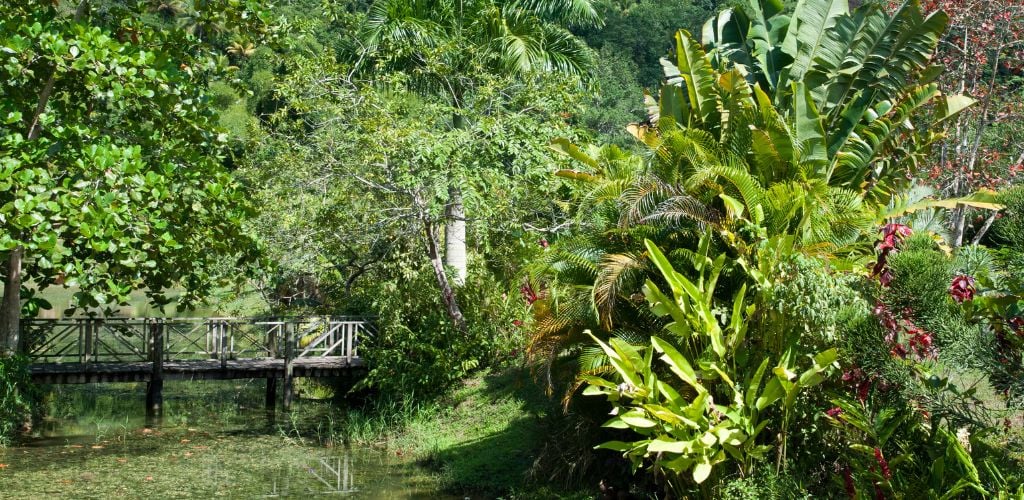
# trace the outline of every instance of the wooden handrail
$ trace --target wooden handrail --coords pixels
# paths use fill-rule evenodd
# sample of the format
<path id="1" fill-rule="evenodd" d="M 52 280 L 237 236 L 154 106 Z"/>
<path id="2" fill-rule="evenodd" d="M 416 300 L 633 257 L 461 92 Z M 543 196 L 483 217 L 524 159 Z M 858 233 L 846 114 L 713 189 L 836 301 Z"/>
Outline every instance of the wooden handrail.
<path id="1" fill-rule="evenodd" d="M 204 359 L 213 359 L 225 364 L 232 359 L 295 359 L 314 356 L 358 359 L 356 348 L 361 337 L 371 335 L 375 330 L 372 317 L 340 316 L 311 316 L 307 317 L 272 317 L 102 318 L 26 319 L 21 322 L 23 334 L 30 344 L 30 356 L 39 361 L 74 362 L 85 364 L 110 362 L 151 361 L 151 351 L 160 350 L 164 362 Z M 304 335 L 322 329 L 316 338 L 302 346 L 298 345 Z M 160 348 L 155 350 L 150 337 L 157 331 L 155 325 L 159 325 Z"/>

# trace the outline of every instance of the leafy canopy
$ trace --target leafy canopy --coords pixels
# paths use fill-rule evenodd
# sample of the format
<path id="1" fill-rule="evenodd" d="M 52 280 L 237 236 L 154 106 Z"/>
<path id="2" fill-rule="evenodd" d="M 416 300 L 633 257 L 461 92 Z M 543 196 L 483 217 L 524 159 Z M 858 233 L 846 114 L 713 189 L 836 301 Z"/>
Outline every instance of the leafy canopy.
<path id="1" fill-rule="evenodd" d="M 80 287 L 73 305 L 92 307 L 124 301 L 132 289 L 146 288 L 159 305 L 167 302 L 161 291 L 180 284 L 195 298 L 212 285 L 211 268 L 223 257 L 252 249 L 252 242 L 240 229 L 247 210 L 242 189 L 223 167 L 225 137 L 219 133 L 197 74 L 216 69 L 216 62 L 194 52 L 199 43 L 179 30 L 152 31 L 127 12 L 115 25 L 89 11 L 89 4 L 25 1 L 15 3 L 0 20 L 0 94 L 0 234 L 0 253 L 20 248 L 25 254 L 24 277 L 39 289 L 55 284 Z M 237 2 L 212 2 L 207 7 L 244 16 Z"/>

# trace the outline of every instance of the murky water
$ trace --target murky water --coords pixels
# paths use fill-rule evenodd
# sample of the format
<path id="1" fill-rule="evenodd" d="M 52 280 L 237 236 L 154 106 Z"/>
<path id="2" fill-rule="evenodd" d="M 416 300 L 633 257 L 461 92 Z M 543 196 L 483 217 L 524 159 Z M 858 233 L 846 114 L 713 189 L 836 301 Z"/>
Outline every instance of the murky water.
<path id="1" fill-rule="evenodd" d="M 433 476 L 403 458 L 382 450 L 347 446 L 334 440 L 345 433 L 343 414 L 324 403 L 301 402 L 291 414 L 268 414 L 262 407 L 262 381 L 234 382 L 168 382 L 165 391 L 165 413 L 161 424 L 147 427 L 143 412 L 144 384 L 116 384 L 58 387 L 48 407 L 52 416 L 14 447 L 0 450 L 0 497 L 7 499 L 78 498 L 309 498 L 344 496 L 355 498 L 444 498 Z"/>

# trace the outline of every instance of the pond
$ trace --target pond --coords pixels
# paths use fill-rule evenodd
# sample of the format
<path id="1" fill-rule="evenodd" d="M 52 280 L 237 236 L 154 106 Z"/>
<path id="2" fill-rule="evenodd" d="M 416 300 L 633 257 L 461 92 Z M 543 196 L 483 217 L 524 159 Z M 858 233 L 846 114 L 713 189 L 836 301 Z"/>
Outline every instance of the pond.
<path id="1" fill-rule="evenodd" d="M 311 498 L 340 495 L 352 498 L 443 498 L 434 476 L 393 452 L 350 446 L 336 440 L 345 435 L 344 413 L 325 402 L 300 401 L 291 413 L 269 413 L 263 409 L 263 381 L 226 381 L 222 382 L 166 382 L 164 418 L 158 423 L 147 423 L 143 412 L 144 384 L 114 384 L 55 387 L 48 398 L 49 417 L 29 435 L 8 449 L 0 449 L 0 494 L 4 499 L 77 498 Z"/>

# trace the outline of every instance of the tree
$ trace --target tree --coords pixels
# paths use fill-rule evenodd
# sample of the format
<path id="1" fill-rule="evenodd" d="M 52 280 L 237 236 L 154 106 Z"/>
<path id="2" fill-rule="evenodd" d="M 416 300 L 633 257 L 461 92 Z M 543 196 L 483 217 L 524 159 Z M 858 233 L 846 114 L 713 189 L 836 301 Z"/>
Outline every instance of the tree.
<path id="1" fill-rule="evenodd" d="M 248 211 L 241 188 L 223 167 L 224 136 L 219 134 L 196 76 L 213 68 L 211 60 L 197 56 L 195 40 L 177 31 L 152 31 L 128 11 L 112 9 L 95 18 L 86 0 L 73 4 L 24 0 L 9 7 L 0 21 L 0 49 L 5 55 L 0 77 L 4 98 L 0 103 L 0 251 L 4 258 L 5 285 L 0 328 L 6 353 L 26 347 L 18 337 L 23 298 L 32 306 L 47 305 L 33 293 L 51 285 L 78 287 L 73 306 L 96 307 L 126 301 L 132 289 L 145 288 L 153 301 L 161 306 L 169 302 L 163 291 L 173 286 L 185 287 L 185 305 L 209 290 L 215 280 L 211 267 L 224 257 L 246 257 L 253 244 L 240 227 Z M 266 18 L 210 1 L 206 7 L 231 14 L 238 26 L 260 27 Z M 112 26 L 103 19 L 118 18 Z"/>
<path id="2" fill-rule="evenodd" d="M 940 42 L 936 56 L 947 69 L 937 80 L 946 92 L 962 93 L 976 99 L 979 103 L 958 116 L 931 162 L 928 178 L 942 193 L 952 197 L 961 196 L 979 189 L 1000 189 L 1009 183 L 1018 182 L 1024 170 L 1024 150 L 1016 146 L 1024 135 L 1019 125 L 1021 114 L 1021 85 L 1024 69 L 1020 62 L 1024 54 L 1024 2 L 1017 0 L 988 1 L 930 0 L 922 3 L 927 11 L 940 9 L 950 16 L 950 26 Z M 952 215 L 950 240 L 955 247 L 964 244 L 972 225 L 969 220 L 970 207 L 959 205 Z M 990 213 L 974 226 L 972 244 L 978 244 L 995 221 L 996 213 Z"/>
<path id="3" fill-rule="evenodd" d="M 500 266 L 515 266 L 514 259 L 503 259 L 505 242 L 517 240 L 527 222 L 542 225 L 553 181 L 548 174 L 555 166 L 547 151 L 548 139 L 570 132 L 560 111 L 575 106 L 576 86 L 553 75 L 524 83 L 497 74 L 488 81 L 479 76 L 475 92 L 467 97 L 458 111 L 478 117 L 461 128 L 447 127 L 455 110 L 447 101 L 408 92 L 403 85 L 388 85 L 387 80 L 366 82 L 350 77 L 351 69 L 328 54 L 317 57 L 295 56 L 288 58 L 274 92 L 281 109 L 264 119 L 264 126 L 241 171 L 246 182 L 257 188 L 257 203 L 265 207 L 254 221 L 282 277 L 311 273 L 323 287 L 333 289 L 341 280 L 347 289 L 374 288 L 356 282 L 392 260 L 405 261 L 411 248 L 427 249 L 419 253 L 439 282 L 444 276 L 440 231 L 446 219 L 447 190 L 453 176 L 470 180 L 474 189 L 467 191 L 465 202 L 476 214 L 468 223 L 480 236 L 474 244 L 481 252 L 496 252 L 493 261 L 486 264 L 507 279 L 515 272 Z"/>
<path id="4" fill-rule="evenodd" d="M 400 71 L 409 83 L 409 88 L 425 96 L 442 96 L 452 106 L 451 129 L 465 129 L 477 117 L 467 114 L 465 105 L 479 86 L 493 75 L 515 75 L 527 82 L 541 72 L 556 72 L 580 75 L 589 64 L 587 47 L 563 26 L 598 22 L 591 0 L 510 1 L 484 0 L 459 1 L 429 0 L 410 2 L 403 0 L 379 0 L 370 7 L 362 37 L 367 66 L 379 72 Z M 465 190 L 473 185 L 473 179 L 461 174 L 471 173 L 453 166 L 449 169 L 445 225 L 445 264 L 454 270 L 453 282 L 458 286 L 464 282 L 467 270 L 466 222 L 469 218 L 464 204 Z M 438 283 L 452 318 L 456 323 L 461 315 L 452 285 L 443 269 L 435 269 Z M 486 175 L 485 171 L 473 172 L 473 177 Z M 486 170 L 491 166 L 479 165 Z"/>
<path id="5" fill-rule="evenodd" d="M 508 339 L 522 334 L 513 322 L 524 309 L 516 293 L 504 294 L 518 275 L 524 255 L 539 252 L 537 229 L 547 227 L 557 181 L 549 175 L 556 165 L 547 148 L 552 137 L 573 134 L 560 112 L 577 106 L 578 86 L 551 73 L 528 83 L 501 75 L 483 80 L 463 104 L 462 112 L 477 117 L 464 128 L 449 127 L 453 109 L 445 99 L 409 92 L 403 84 L 389 82 L 386 74 L 373 81 L 360 80 L 328 50 L 319 55 L 288 54 L 276 68 L 271 92 L 278 108 L 274 113 L 263 115 L 236 173 L 252 189 L 257 213 L 247 224 L 259 237 L 271 263 L 256 283 L 277 310 L 319 310 L 376 316 L 379 328 L 366 352 L 373 364 L 365 383 L 394 394 L 434 394 L 471 370 L 498 360 L 513 346 Z M 473 261 L 459 298 L 464 324 L 452 320 L 446 298 L 437 292 L 437 272 L 444 273 L 440 232 L 446 218 L 447 190 L 453 174 L 472 178 L 474 189 L 466 191 L 465 203 L 475 216 L 467 222 L 475 235 L 474 250 L 489 257 Z"/>
<path id="6" fill-rule="evenodd" d="M 638 98 L 643 95 L 645 89 L 658 89 L 663 76 L 659 63 L 672 46 L 674 33 L 681 28 L 698 33 L 702 23 L 717 10 L 723 2 L 715 0 L 686 0 L 669 2 L 654 0 L 628 1 L 602 0 L 595 3 L 604 21 L 603 25 L 574 30 L 595 50 L 595 63 L 591 73 L 595 92 L 591 102 L 580 114 L 580 122 L 595 133 L 596 143 L 612 143 L 628 149 L 636 143 L 625 131 L 624 124 L 639 121 L 644 118 L 643 102 Z"/>

